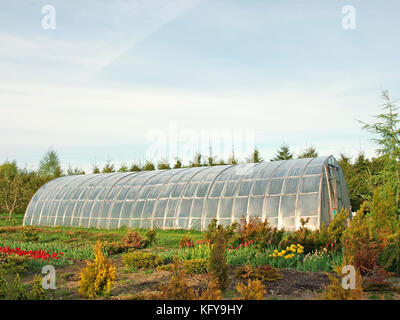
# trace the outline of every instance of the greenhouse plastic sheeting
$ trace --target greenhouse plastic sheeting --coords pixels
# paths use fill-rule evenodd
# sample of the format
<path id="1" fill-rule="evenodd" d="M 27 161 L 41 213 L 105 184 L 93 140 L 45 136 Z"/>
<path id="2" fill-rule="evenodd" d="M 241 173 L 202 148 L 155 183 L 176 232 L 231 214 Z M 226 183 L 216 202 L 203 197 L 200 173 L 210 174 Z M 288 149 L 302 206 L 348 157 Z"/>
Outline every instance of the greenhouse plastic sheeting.
<path id="1" fill-rule="evenodd" d="M 190 229 L 205 230 L 212 219 L 216 218 L 220 224 L 227 225 L 245 218 L 258 217 L 286 230 L 294 230 L 299 227 L 301 218 L 309 218 L 308 227 L 315 229 L 330 223 L 335 212 L 339 212 L 343 208 L 350 208 L 349 196 L 343 173 L 333 156 L 233 165 L 199 167 L 179 169 L 116 173 L 65 176 L 51 181 L 41 187 L 32 198 L 24 216 L 24 225 L 89 227 L 113 229 L 125 226 L 135 228 Z"/>

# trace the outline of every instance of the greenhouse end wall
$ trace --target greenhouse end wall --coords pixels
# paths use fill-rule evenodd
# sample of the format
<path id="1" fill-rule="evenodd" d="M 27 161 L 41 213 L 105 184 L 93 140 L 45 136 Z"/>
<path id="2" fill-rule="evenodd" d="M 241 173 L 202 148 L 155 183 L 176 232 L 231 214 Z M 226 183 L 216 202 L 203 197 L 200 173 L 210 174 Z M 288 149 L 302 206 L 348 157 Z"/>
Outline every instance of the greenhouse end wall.
<path id="1" fill-rule="evenodd" d="M 229 225 L 243 218 L 258 217 L 263 220 L 267 219 L 274 226 L 288 230 L 295 230 L 299 228 L 301 218 L 309 218 L 308 228 L 317 229 L 322 225 L 327 225 L 341 208 L 350 208 L 349 196 L 343 172 L 333 156 L 265 162 L 259 163 L 134 172 L 67 176 L 55 179 L 42 186 L 35 194 L 31 200 L 24 217 L 24 225 L 87 227 L 114 229 L 124 226 L 135 228 L 188 229 L 205 230 L 212 219 L 216 218 L 220 224 Z"/>

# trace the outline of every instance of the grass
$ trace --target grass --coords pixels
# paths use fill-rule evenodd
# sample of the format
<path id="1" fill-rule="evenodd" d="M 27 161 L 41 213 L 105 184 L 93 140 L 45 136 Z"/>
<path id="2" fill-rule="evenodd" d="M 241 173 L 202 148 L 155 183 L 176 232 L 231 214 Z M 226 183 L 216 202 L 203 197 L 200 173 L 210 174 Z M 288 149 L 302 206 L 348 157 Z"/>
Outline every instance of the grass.
<path id="1" fill-rule="evenodd" d="M 104 229 L 71 227 L 36 227 L 28 226 L 23 229 L 39 230 L 39 238 L 38 243 L 50 246 L 53 244 L 64 247 L 64 245 L 87 246 L 92 246 L 97 240 L 106 241 L 120 241 L 126 233 L 126 228 L 108 230 Z M 179 230 L 157 230 L 157 240 L 153 247 L 161 246 L 162 247 L 176 247 L 184 234 L 195 241 L 203 238 L 203 233 L 199 231 L 177 229 Z M 7 230 L 8 227 L 15 227 L 22 226 L 23 218 L 23 214 L 15 214 L 12 220 L 4 219 L 0 219 L 0 241 L 23 241 L 23 235 L 19 232 L 12 232 L 12 230 Z M 141 237 L 145 237 L 147 229 L 135 229 Z"/>
<path id="2" fill-rule="evenodd" d="M 0 219 L 0 227 L 5 226 L 18 226 L 22 225 L 23 221 L 24 214 L 22 213 L 15 213 L 17 214 L 13 214 L 12 219 L 10 220 L 3 218 Z M 0 216 L 7 216 L 8 218 L 8 214 L 6 213 L 0 213 Z"/>

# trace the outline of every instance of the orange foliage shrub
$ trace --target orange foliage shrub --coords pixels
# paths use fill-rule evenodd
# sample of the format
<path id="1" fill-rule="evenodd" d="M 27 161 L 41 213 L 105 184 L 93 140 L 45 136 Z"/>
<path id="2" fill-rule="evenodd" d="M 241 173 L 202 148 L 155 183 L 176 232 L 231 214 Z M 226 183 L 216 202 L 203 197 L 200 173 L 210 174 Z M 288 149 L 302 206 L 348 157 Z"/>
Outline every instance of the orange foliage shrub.
<path id="1" fill-rule="evenodd" d="M 283 230 L 279 230 L 271 225 L 267 220 L 263 221 L 258 217 L 250 217 L 247 223 L 246 218 L 242 218 L 238 227 L 238 233 L 237 240 L 241 243 L 243 243 L 252 241 L 256 243 L 256 246 L 260 248 L 272 245 L 278 245 L 282 239 L 284 232 Z"/>
<path id="2" fill-rule="evenodd" d="M 248 279 L 247 285 L 240 283 L 236 286 L 236 291 L 240 294 L 240 298 L 235 298 L 235 300 L 263 300 L 266 293 L 265 287 L 260 280 L 254 280 Z"/>

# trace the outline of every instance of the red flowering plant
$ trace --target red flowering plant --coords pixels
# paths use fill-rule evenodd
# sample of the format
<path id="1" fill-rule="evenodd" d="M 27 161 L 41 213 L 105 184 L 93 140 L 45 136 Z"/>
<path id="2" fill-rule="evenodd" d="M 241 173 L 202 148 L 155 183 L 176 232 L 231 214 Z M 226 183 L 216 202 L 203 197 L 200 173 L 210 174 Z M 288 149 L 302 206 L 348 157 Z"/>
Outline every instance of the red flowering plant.
<path id="1" fill-rule="evenodd" d="M 179 247 L 182 248 L 187 248 L 194 247 L 194 243 L 195 244 L 191 237 L 185 235 L 180 239 L 179 243 Z"/>
<path id="2" fill-rule="evenodd" d="M 58 257 L 63 255 L 63 253 L 61 252 L 52 252 L 49 250 L 47 251 L 39 249 L 40 250 L 23 250 L 19 248 L 18 247 L 13 249 L 11 248 L 7 245 L 7 246 L 0 247 L 0 253 L 7 255 L 12 255 L 25 256 L 29 257 L 33 259 L 39 259 L 48 261 L 54 259 L 56 260 L 60 258 Z"/>
<path id="3" fill-rule="evenodd" d="M 245 248 L 251 246 L 256 246 L 256 240 L 248 240 L 250 241 L 245 241 L 241 243 L 240 243 L 236 246 L 231 245 L 233 246 L 226 248 L 229 250 L 238 250 L 242 248 Z"/>

